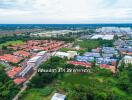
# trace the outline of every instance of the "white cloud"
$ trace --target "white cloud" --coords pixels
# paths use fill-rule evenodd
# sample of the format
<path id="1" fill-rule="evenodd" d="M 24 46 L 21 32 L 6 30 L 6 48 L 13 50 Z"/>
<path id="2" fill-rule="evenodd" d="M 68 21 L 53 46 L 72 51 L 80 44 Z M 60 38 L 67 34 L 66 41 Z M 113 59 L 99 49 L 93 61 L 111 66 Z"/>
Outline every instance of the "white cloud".
<path id="1" fill-rule="evenodd" d="M 131 3 L 132 5 L 132 0 L 0 0 L 0 23 L 103 23 L 112 22 L 110 23 L 116 22 L 120 22 L 118 23 L 125 22 L 132 22 L 131 17 L 132 19 L 132 8 Z"/>

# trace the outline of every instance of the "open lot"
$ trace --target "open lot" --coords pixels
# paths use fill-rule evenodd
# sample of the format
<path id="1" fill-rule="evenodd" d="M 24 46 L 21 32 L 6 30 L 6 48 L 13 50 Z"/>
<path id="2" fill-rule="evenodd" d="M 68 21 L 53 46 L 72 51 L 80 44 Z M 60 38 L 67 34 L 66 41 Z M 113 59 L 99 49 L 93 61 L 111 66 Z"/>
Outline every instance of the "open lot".
<path id="1" fill-rule="evenodd" d="M 6 46 L 13 45 L 11 46 L 23 44 L 24 42 L 20 40 L 16 40 L 18 41 L 8 41 L 4 43 L 0 44 L 0 48 L 2 48 L 2 46 Z"/>
<path id="2" fill-rule="evenodd" d="M 39 88 L 33 88 L 26 91 L 25 90 L 24 97 L 24 99 L 22 96 L 21 100 L 50 100 L 53 94 L 54 94 L 54 90 L 52 85 L 51 87 Z"/>

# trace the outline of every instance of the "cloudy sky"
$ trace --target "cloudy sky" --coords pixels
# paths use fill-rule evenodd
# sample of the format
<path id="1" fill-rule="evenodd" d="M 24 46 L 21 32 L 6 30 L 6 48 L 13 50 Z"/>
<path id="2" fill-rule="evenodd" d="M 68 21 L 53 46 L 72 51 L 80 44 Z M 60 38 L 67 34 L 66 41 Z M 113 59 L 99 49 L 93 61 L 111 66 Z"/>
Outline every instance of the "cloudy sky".
<path id="1" fill-rule="evenodd" d="M 5 23 L 38 23 L 49 24 L 56 23 L 54 24 L 69 23 L 77 23 L 81 24 L 86 23 L 132 23 L 132 0 L 0 0 L 0 22 L 1 24 Z"/>

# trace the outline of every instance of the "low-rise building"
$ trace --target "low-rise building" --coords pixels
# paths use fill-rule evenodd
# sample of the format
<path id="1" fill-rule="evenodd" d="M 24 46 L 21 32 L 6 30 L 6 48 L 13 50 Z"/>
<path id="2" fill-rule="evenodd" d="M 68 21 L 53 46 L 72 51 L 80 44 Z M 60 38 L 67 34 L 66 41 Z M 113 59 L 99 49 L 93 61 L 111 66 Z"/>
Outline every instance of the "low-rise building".
<path id="1" fill-rule="evenodd" d="M 132 56 L 125 56 L 124 59 L 125 64 L 132 64 Z"/>
<path id="2" fill-rule="evenodd" d="M 77 66 L 83 66 L 88 68 L 92 68 L 91 67 L 92 64 L 87 62 L 83 62 L 75 61 L 70 61 L 67 63 Z"/>
<path id="3" fill-rule="evenodd" d="M 30 73 L 31 71 L 32 73 L 33 67 L 32 66 L 28 66 L 24 68 L 18 75 L 18 76 L 23 77 L 24 77 Z"/>
<path id="4" fill-rule="evenodd" d="M 8 70 L 7 74 L 10 78 L 14 78 L 22 69 L 21 67 L 14 67 L 9 71 Z"/>
<path id="5" fill-rule="evenodd" d="M 35 70 L 39 65 L 41 63 L 48 58 L 48 53 L 46 51 L 42 51 L 38 53 L 37 52 L 36 56 L 33 57 L 27 61 L 27 65 L 30 66 L 34 67 Z"/>
<path id="6" fill-rule="evenodd" d="M 74 58 L 77 54 L 77 52 L 75 51 L 70 51 L 66 52 L 55 52 L 51 55 L 56 56 L 63 58 L 65 58 L 65 57 L 69 59 Z"/>
<path id="7" fill-rule="evenodd" d="M 20 84 L 21 84 L 26 81 L 26 78 L 17 78 L 13 80 L 15 84 L 19 85 Z"/>
<path id="8" fill-rule="evenodd" d="M 93 57 L 97 58 L 101 57 L 100 53 L 88 52 L 87 52 L 83 55 L 89 57 Z"/>
<path id="9" fill-rule="evenodd" d="M 13 55 L 9 54 L 5 54 L 2 56 L 0 56 L 0 60 L 3 61 L 13 63 L 19 63 L 22 59 L 23 58 Z"/>
<path id="10" fill-rule="evenodd" d="M 61 93 L 56 93 L 52 96 L 51 100 L 66 100 L 66 95 L 60 94 Z"/>
<path id="11" fill-rule="evenodd" d="M 75 60 L 83 62 L 93 62 L 95 60 L 94 57 L 82 56 L 77 56 L 76 55 Z"/>
<path id="12" fill-rule="evenodd" d="M 30 53 L 22 50 L 20 51 L 14 52 L 13 54 L 17 56 L 24 57 L 29 57 Z"/>
<path id="13" fill-rule="evenodd" d="M 102 57 L 107 58 L 105 57 L 110 58 L 114 57 L 114 54 L 107 54 L 103 53 L 102 56 Z"/>
<path id="14" fill-rule="evenodd" d="M 90 50 L 95 53 L 99 53 L 101 49 L 102 48 L 98 48 Z"/>
<path id="15" fill-rule="evenodd" d="M 103 47 L 102 50 L 103 53 L 110 54 L 116 54 L 117 56 L 118 52 L 114 47 Z"/>
<path id="16" fill-rule="evenodd" d="M 90 38 L 93 39 L 100 39 L 100 38 L 104 40 L 113 40 L 114 39 L 114 35 L 104 35 L 100 34 L 102 35 L 98 34 L 100 35 L 95 35 L 92 37 Z"/>
<path id="17" fill-rule="evenodd" d="M 117 59 L 104 58 L 96 58 L 96 63 L 99 64 L 105 64 L 112 65 L 116 65 L 117 61 Z"/>
<path id="18" fill-rule="evenodd" d="M 111 66 L 106 64 L 100 64 L 100 68 L 103 68 L 108 69 L 114 73 L 116 72 L 116 67 L 115 66 Z"/>

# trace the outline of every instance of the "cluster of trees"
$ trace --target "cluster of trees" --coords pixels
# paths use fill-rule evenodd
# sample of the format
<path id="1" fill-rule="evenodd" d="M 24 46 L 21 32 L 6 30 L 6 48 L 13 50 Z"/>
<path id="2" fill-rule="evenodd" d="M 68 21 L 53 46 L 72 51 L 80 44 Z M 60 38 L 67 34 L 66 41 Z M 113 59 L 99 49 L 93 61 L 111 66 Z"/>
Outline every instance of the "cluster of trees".
<path id="1" fill-rule="evenodd" d="M 56 37 L 41 37 L 37 36 L 39 37 L 34 36 L 36 37 L 31 37 L 29 33 L 27 35 L 26 33 L 24 34 L 16 35 L 16 34 L 9 36 L 9 35 L 1 37 L 0 38 L 0 44 L 5 43 L 8 41 L 23 40 L 21 41 L 34 40 L 57 40 L 69 42 L 75 41 L 75 38 L 71 37 L 62 36 L 60 35 Z"/>
<path id="2" fill-rule="evenodd" d="M 0 38 L 0 44 L 4 43 L 8 41 L 12 41 L 19 40 L 25 41 L 31 38 L 27 35 L 19 35 L 13 34 L 15 35 L 7 36 L 9 35 L 1 37 Z"/>
<path id="3" fill-rule="evenodd" d="M 3 65 L 0 65 L 0 100 L 12 100 L 12 98 L 16 95 L 19 90 L 19 86 L 15 85 L 13 81 L 7 76 L 4 70 Z"/>
<path id="4" fill-rule="evenodd" d="M 131 98 L 132 96 L 131 92 L 132 94 L 132 64 L 128 64 L 127 67 L 125 67 L 126 65 L 125 66 L 123 62 L 120 66 L 119 70 L 118 79 L 119 80 L 118 85 L 120 89 L 124 91 L 128 94 L 131 95 Z"/>
<path id="5" fill-rule="evenodd" d="M 113 45 L 113 40 L 105 40 L 99 39 L 97 40 L 85 40 L 77 42 L 76 44 L 80 45 L 80 47 L 88 49 L 90 52 L 91 49 L 103 46 L 107 46 L 112 47 Z"/>
<path id="6" fill-rule="evenodd" d="M 67 99 L 70 100 L 131 100 L 132 98 L 132 85 L 131 76 L 130 78 L 131 73 L 130 73 L 132 68 L 129 68 L 129 70 L 130 72 L 121 72 L 121 75 L 119 76 L 113 75 L 109 70 L 97 68 L 96 69 L 95 67 L 93 72 L 88 74 L 87 77 L 87 79 L 85 80 L 80 79 L 80 84 L 76 83 L 78 82 L 71 83 L 67 81 L 62 81 L 60 87 L 60 89 L 64 90 L 68 95 L 67 94 Z M 78 76 L 83 78 L 80 73 Z M 88 81 L 87 84 L 84 84 L 87 80 Z M 70 81 L 70 77 L 69 75 L 69 79 Z M 84 80 L 85 82 L 83 82 Z"/>
<path id="7" fill-rule="evenodd" d="M 67 99 L 70 100 L 131 100 L 132 98 L 132 77 L 131 79 L 132 73 L 132 67 L 130 64 L 129 67 L 124 67 L 124 66 L 119 69 L 119 72 L 113 75 L 111 71 L 105 69 L 101 69 L 93 65 L 93 68 L 91 69 L 91 73 L 41 73 L 37 73 L 37 75 L 32 79 L 30 85 L 29 83 L 30 88 L 40 88 L 44 87 L 49 84 L 53 82 L 53 80 L 57 80 L 57 91 L 65 91 L 67 94 Z M 75 66 L 70 64 L 66 64 L 66 60 L 58 57 L 53 57 L 45 63 L 39 66 L 42 68 L 46 69 L 63 67 L 64 68 L 76 68 Z M 84 75 L 86 74 L 87 78 L 84 78 L 87 80 L 81 80 L 83 79 L 83 75 Z M 63 81 L 65 80 L 65 76 L 66 77 L 68 77 L 68 81 Z M 77 81 L 73 79 L 77 77 L 79 77 Z M 82 69 L 84 67 L 78 66 L 78 68 Z M 71 75 L 69 76 L 66 75 L 69 74 Z M 73 82 L 70 82 L 71 81 Z"/>
<path id="8" fill-rule="evenodd" d="M 69 37 L 80 38 L 81 36 L 90 35 L 94 33 L 95 33 L 95 29 L 86 29 L 88 30 L 83 30 L 76 32 L 69 32 L 69 33 L 64 35 L 64 36 Z"/>
<path id="9" fill-rule="evenodd" d="M 53 80 L 57 77 L 58 77 L 58 73 L 56 72 L 53 73 L 49 72 L 45 73 L 41 72 L 43 73 L 39 72 L 41 73 L 38 72 L 36 76 L 32 78 L 31 83 L 30 81 L 29 87 L 40 88 L 41 88 L 47 85 L 48 84 L 52 83 Z M 64 66 L 65 62 L 66 61 L 61 58 L 54 56 L 56 57 L 53 57 L 46 62 L 40 65 L 39 68 L 44 69 L 51 69 L 49 68 L 54 69 L 55 69 L 61 66 L 61 67 Z"/>

